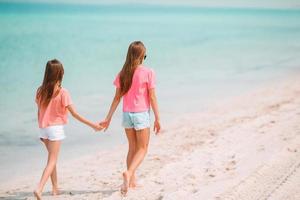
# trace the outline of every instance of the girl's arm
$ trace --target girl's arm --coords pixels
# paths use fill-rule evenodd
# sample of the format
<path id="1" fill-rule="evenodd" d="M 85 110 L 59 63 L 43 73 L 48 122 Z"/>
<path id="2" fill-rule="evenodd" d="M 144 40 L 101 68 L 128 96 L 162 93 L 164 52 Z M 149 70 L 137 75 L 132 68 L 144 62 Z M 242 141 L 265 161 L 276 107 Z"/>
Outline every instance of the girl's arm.
<path id="1" fill-rule="evenodd" d="M 67 108 L 73 117 L 77 119 L 79 121 L 89 126 L 95 130 L 95 131 L 99 131 L 103 129 L 100 125 L 96 124 L 93 123 L 81 116 L 75 109 L 73 105 L 69 105 L 68 107 L 67 105 Z"/>
<path id="2" fill-rule="evenodd" d="M 112 102 L 108 113 L 104 121 L 100 122 L 100 125 L 105 128 L 104 130 L 105 132 L 108 128 L 110 124 L 110 122 L 114 113 L 120 102 L 122 96 L 121 95 L 120 88 L 116 88 L 116 90 L 114 98 Z"/>
<path id="3" fill-rule="evenodd" d="M 155 90 L 154 88 L 150 89 L 149 88 L 149 92 L 150 102 L 151 106 L 154 113 L 155 119 L 154 123 L 154 127 L 153 131 L 154 130 L 156 134 L 158 134 L 161 128 L 160 123 L 160 118 L 159 113 L 157 100 Z"/>

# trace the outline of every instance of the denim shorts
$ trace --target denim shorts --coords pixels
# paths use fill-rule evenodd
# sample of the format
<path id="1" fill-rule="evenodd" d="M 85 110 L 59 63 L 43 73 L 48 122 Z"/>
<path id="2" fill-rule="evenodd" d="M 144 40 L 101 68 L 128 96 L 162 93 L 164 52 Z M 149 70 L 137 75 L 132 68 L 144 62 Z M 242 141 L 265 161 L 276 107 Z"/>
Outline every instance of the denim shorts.
<path id="1" fill-rule="evenodd" d="M 141 130 L 146 128 L 150 128 L 150 111 L 146 111 L 144 112 L 123 112 L 123 117 L 122 126 L 125 128 L 133 128 L 136 130 Z"/>

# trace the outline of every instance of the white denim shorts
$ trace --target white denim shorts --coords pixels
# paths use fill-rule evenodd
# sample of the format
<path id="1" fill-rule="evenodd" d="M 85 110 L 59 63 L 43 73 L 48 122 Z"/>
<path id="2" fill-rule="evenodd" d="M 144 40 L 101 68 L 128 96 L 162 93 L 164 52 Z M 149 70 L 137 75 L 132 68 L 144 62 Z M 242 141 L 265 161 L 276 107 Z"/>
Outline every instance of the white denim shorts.
<path id="1" fill-rule="evenodd" d="M 51 141 L 55 141 L 62 140 L 66 137 L 64 133 L 64 126 L 62 125 L 52 125 L 54 126 L 49 126 L 45 128 L 41 128 L 40 131 L 40 136 L 38 136 L 42 139 L 47 139 Z"/>
<path id="2" fill-rule="evenodd" d="M 122 124 L 124 128 L 133 128 L 136 130 L 141 130 L 146 128 L 150 128 L 150 111 L 146 111 L 144 112 L 123 112 L 123 119 Z"/>

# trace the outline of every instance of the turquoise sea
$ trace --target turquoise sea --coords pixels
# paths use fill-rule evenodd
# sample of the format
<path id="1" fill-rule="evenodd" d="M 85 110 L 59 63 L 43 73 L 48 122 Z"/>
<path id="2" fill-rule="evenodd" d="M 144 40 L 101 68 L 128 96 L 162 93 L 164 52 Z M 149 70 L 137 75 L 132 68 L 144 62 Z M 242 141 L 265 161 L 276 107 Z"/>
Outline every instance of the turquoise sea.
<path id="1" fill-rule="evenodd" d="M 34 101 L 35 91 L 42 81 L 45 65 L 48 59 L 57 58 L 63 62 L 65 69 L 63 86 L 69 90 L 78 111 L 91 120 L 100 121 L 107 111 L 114 93 L 113 80 L 123 64 L 129 43 L 135 40 L 142 40 L 147 48 L 147 58 L 145 64 L 155 70 L 157 75 L 157 89 L 163 124 L 166 125 L 186 114 L 205 110 L 208 105 L 215 101 L 245 92 L 264 83 L 276 80 L 289 74 L 300 70 L 300 9 L 221 8 L 208 8 L 180 6 L 140 5 L 89 5 L 10 3 L 0 3 L 0 123 L 0 170 L 1 184 L 13 176 L 22 176 L 37 169 L 40 175 L 46 159 L 46 153 L 38 140 L 37 111 Z M 126 141 L 120 125 L 121 109 L 119 109 L 109 130 L 104 134 L 96 134 L 89 128 L 71 119 L 66 128 L 67 138 L 64 142 L 60 162 L 115 146 Z"/>

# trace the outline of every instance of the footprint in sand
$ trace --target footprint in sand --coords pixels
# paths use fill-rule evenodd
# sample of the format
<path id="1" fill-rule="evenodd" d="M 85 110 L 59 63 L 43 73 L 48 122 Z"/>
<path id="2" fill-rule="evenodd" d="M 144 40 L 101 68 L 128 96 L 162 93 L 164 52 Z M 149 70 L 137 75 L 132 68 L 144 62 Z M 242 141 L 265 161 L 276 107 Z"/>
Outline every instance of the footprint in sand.
<path id="1" fill-rule="evenodd" d="M 191 179 L 196 179 L 196 176 L 193 174 L 189 174 L 185 177 Z"/>
<path id="2" fill-rule="evenodd" d="M 260 145 L 257 150 L 258 151 L 264 151 L 265 149 L 264 145 Z"/>
<path id="3" fill-rule="evenodd" d="M 205 171 L 205 173 L 208 178 L 212 178 L 216 177 L 216 170 L 214 169 L 206 168 Z"/>
<path id="4" fill-rule="evenodd" d="M 209 174 L 208 176 L 212 178 L 216 176 L 215 174 Z"/>
<path id="5" fill-rule="evenodd" d="M 159 200 L 163 200 L 163 196 L 161 195 L 156 199 Z"/>
<path id="6" fill-rule="evenodd" d="M 297 149 L 296 148 L 292 148 L 288 147 L 287 149 L 289 152 L 296 153 L 297 151 Z"/>
<path id="7" fill-rule="evenodd" d="M 237 156 L 235 154 L 231 154 L 227 156 L 229 159 L 233 159 Z"/>
<path id="8" fill-rule="evenodd" d="M 209 140 L 209 144 L 214 144 L 216 140 L 214 139 L 210 141 Z"/>
<path id="9" fill-rule="evenodd" d="M 230 171 L 236 169 L 236 161 L 235 160 L 231 160 L 228 164 L 227 162 L 227 166 L 225 168 L 226 171 Z"/>
<path id="10" fill-rule="evenodd" d="M 153 157 L 152 160 L 156 160 L 159 161 L 162 160 L 158 157 Z"/>
<path id="11" fill-rule="evenodd" d="M 164 183 L 159 181 L 154 181 L 156 184 L 161 185 Z"/>
<path id="12" fill-rule="evenodd" d="M 215 136 L 216 134 L 215 130 L 211 129 L 208 129 L 207 131 L 211 136 Z"/>

